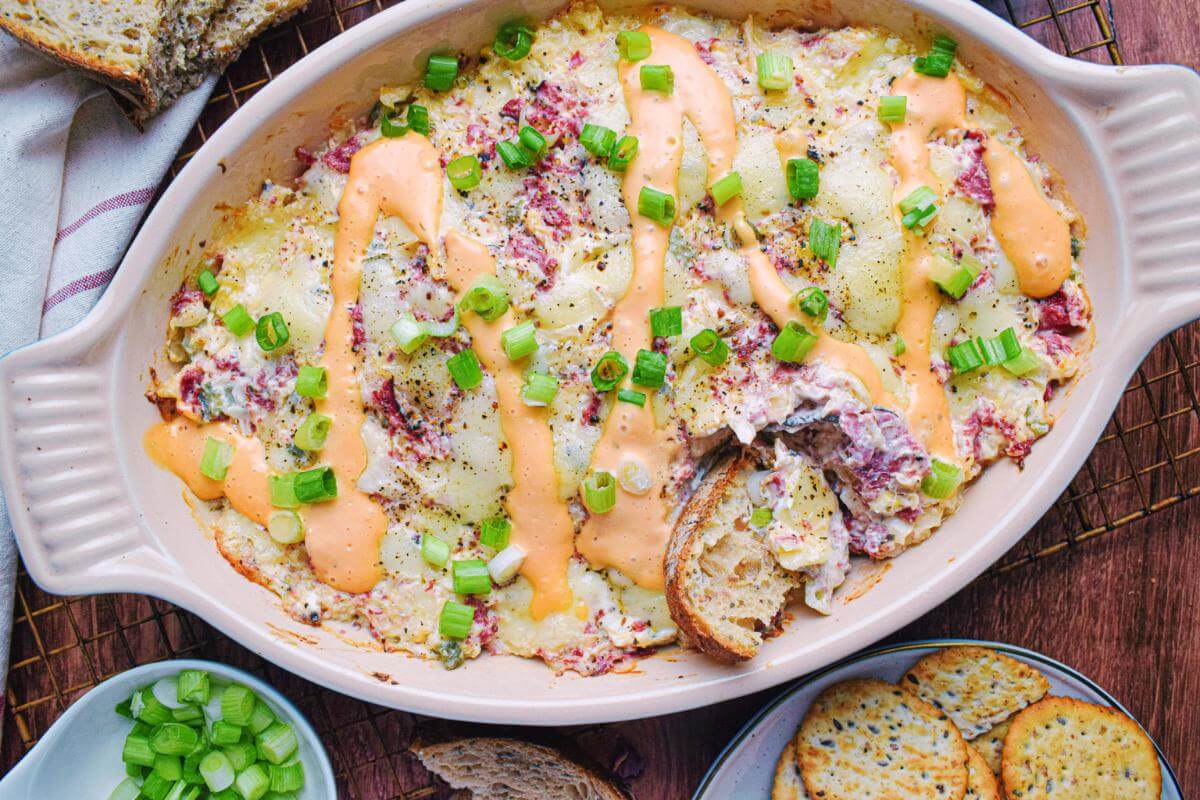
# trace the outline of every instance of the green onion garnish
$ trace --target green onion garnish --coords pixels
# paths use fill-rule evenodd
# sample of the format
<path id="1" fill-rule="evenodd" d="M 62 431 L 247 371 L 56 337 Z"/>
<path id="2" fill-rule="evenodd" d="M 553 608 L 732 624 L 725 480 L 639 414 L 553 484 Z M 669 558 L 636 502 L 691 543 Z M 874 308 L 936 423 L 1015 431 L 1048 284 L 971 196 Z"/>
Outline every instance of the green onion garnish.
<path id="1" fill-rule="evenodd" d="M 424 136 L 428 136 L 430 132 L 430 118 L 428 108 L 422 105 L 414 104 L 408 107 L 406 120 L 410 129 L 419 134 Z"/>
<path id="2" fill-rule="evenodd" d="M 208 703 L 211 689 L 209 675 L 205 670 L 181 670 L 177 678 L 177 698 L 179 702 L 201 704 Z"/>
<path id="3" fill-rule="evenodd" d="M 1010 327 L 1003 330 L 996 338 L 1003 350 L 1006 356 L 1005 360 L 1016 357 L 1021 350 L 1021 345 L 1014 328 Z"/>
<path id="4" fill-rule="evenodd" d="M 606 513 L 616 506 L 616 482 L 614 477 L 611 473 L 604 471 L 595 471 L 582 483 L 584 504 L 591 513 L 598 514 Z"/>
<path id="5" fill-rule="evenodd" d="M 624 172 L 638 151 L 638 137 L 626 135 L 616 142 L 608 158 L 608 167 L 615 172 Z"/>
<path id="6" fill-rule="evenodd" d="M 538 347 L 535 334 L 535 325 L 532 320 L 528 320 L 504 331 L 501 336 L 501 344 L 508 358 L 512 361 L 517 361 L 535 352 Z"/>
<path id="7" fill-rule="evenodd" d="M 528 151 L 537 156 L 541 156 L 547 148 L 547 141 L 544 135 L 532 126 L 526 125 L 519 130 L 518 135 L 519 143 Z"/>
<path id="8" fill-rule="evenodd" d="M 136 800 L 142 796 L 140 787 L 133 777 L 127 777 L 118 784 L 109 796 L 108 800 Z"/>
<path id="9" fill-rule="evenodd" d="M 541 407 L 549 405 L 553 401 L 558 389 L 558 380 L 554 376 L 541 372 L 531 371 L 526 376 L 526 382 L 522 388 L 520 395 L 525 405 L 533 407 Z"/>
<path id="10" fill-rule="evenodd" d="M 410 355 L 422 347 L 430 339 L 430 334 L 424 325 L 416 320 L 411 313 L 405 312 L 390 328 L 391 335 L 403 353 Z"/>
<path id="11" fill-rule="evenodd" d="M 740 174 L 736 171 L 732 171 L 712 184 L 710 188 L 710 192 L 717 206 L 722 206 L 732 198 L 741 194 L 743 190 L 743 183 Z"/>
<path id="12" fill-rule="evenodd" d="M 638 213 L 663 226 L 669 226 L 674 219 L 676 214 L 675 198 L 671 195 L 648 186 L 643 186 L 639 192 L 638 201 Z"/>
<path id="13" fill-rule="evenodd" d="M 295 446 L 302 450 L 313 452 L 318 451 L 323 447 L 333 422 L 329 416 L 316 412 L 309 414 L 297 429 L 293 442 Z"/>
<path id="14" fill-rule="evenodd" d="M 533 31 L 525 24 L 515 21 L 511 21 L 500 26 L 493 41 L 493 50 L 496 54 L 509 61 L 519 61 L 528 55 L 531 49 L 534 38 Z"/>
<path id="15" fill-rule="evenodd" d="M 387 138 L 399 138 L 405 136 L 409 129 L 407 124 L 397 120 L 394 116 L 397 112 L 393 110 L 385 108 L 379 117 L 380 129 L 381 135 Z"/>
<path id="16" fill-rule="evenodd" d="M 148 736 L 131 734 L 125 738 L 122 753 L 122 759 L 125 763 L 148 767 L 152 767 L 155 761 L 156 754 L 150 746 Z"/>
<path id="17" fill-rule="evenodd" d="M 628 372 L 628 363 L 621 354 L 615 351 L 609 351 L 601 357 L 591 371 L 591 380 L 594 387 L 599 391 L 606 392 L 615 388 L 624 378 Z"/>
<path id="18" fill-rule="evenodd" d="M 945 355 L 955 374 L 962 374 L 976 369 L 984 364 L 984 358 L 974 340 L 968 340 L 947 348 Z"/>
<path id="19" fill-rule="evenodd" d="M 478 157 L 474 155 L 465 155 L 454 159 L 447 164 L 446 169 L 447 176 L 454 188 L 460 191 L 466 191 L 477 187 L 481 181 L 481 167 Z"/>
<path id="20" fill-rule="evenodd" d="M 957 465 L 934 458 L 930 463 L 931 472 L 922 480 L 921 489 L 927 496 L 937 499 L 944 499 L 952 495 L 961 482 L 963 476 L 961 470 Z"/>
<path id="21" fill-rule="evenodd" d="M 750 526 L 756 528 L 762 528 L 770 524 L 773 518 L 773 513 L 771 508 L 767 507 L 758 507 L 752 511 L 749 522 Z"/>
<path id="22" fill-rule="evenodd" d="M 650 310 L 649 314 L 652 336 L 657 337 L 665 337 L 678 335 L 682 333 L 682 316 L 681 307 L 677 306 L 654 308 Z"/>
<path id="23" fill-rule="evenodd" d="M 225 688 L 221 696 L 220 706 L 222 719 L 229 723 L 240 726 L 247 725 L 253 713 L 257 698 L 251 689 L 235 684 Z"/>
<path id="24" fill-rule="evenodd" d="M 1040 363 L 1037 357 L 1029 350 L 1022 347 L 1019 353 L 1015 356 L 1003 362 L 1001 366 L 1006 370 L 1015 376 L 1023 376 L 1039 367 Z"/>
<path id="25" fill-rule="evenodd" d="M 532 165 L 535 159 L 530 151 L 523 147 L 519 140 L 501 141 L 496 144 L 496 150 L 507 167 L 512 170 L 524 169 Z"/>
<path id="26" fill-rule="evenodd" d="M 480 526 L 480 543 L 485 546 L 497 551 L 501 550 L 508 546 L 512 527 L 510 521 L 503 517 L 493 517 L 483 521 Z"/>
<path id="27" fill-rule="evenodd" d="M 772 355 L 778 360 L 791 363 L 800 363 L 817 343 L 818 337 L 814 335 L 796 321 L 791 320 L 781 329 L 772 342 L 771 349 Z"/>
<path id="28" fill-rule="evenodd" d="M 268 480 L 269 495 L 271 505 L 277 508 L 294 509 L 299 507 L 299 502 L 296 497 L 294 485 L 294 475 L 271 475 Z"/>
<path id="29" fill-rule="evenodd" d="M 255 323 L 253 319 L 241 304 L 238 304 L 221 316 L 222 321 L 234 336 L 239 337 L 243 336 L 255 329 Z"/>
<path id="30" fill-rule="evenodd" d="M 255 737 L 257 749 L 262 756 L 269 762 L 273 764 L 280 764 L 288 760 L 298 749 L 298 740 L 290 725 L 277 721 Z"/>
<path id="31" fill-rule="evenodd" d="M 616 40 L 621 59 L 634 62 L 647 58 L 651 52 L 651 41 L 649 35 L 641 31 L 622 31 L 617 34 Z"/>
<path id="32" fill-rule="evenodd" d="M 815 286 L 811 286 L 796 292 L 791 301 L 804 313 L 815 320 L 822 321 L 826 320 L 828 309 L 828 298 L 823 290 Z"/>
<path id="33" fill-rule="evenodd" d="M 231 745 L 223 746 L 222 750 L 229 759 L 236 773 L 241 772 L 259 759 L 259 755 L 253 742 L 243 740 Z"/>
<path id="34" fill-rule="evenodd" d="M 447 367 L 454 381 L 460 389 L 467 390 L 475 388 L 482 383 L 483 376 L 478 359 L 472 349 L 468 348 L 447 359 Z"/>
<path id="35" fill-rule="evenodd" d="M 272 540 L 280 544 L 295 544 L 303 540 L 305 536 L 303 521 L 299 514 L 294 510 L 278 509 L 273 511 L 268 518 L 268 533 Z"/>
<path id="36" fill-rule="evenodd" d="M 461 309 L 475 312 L 486 321 L 493 321 L 501 316 L 509 309 L 509 296 L 501 281 L 494 275 L 488 274 L 480 277 L 464 296 L 460 304 Z"/>
<path id="37" fill-rule="evenodd" d="M 445 91 L 451 88 L 458 73 L 458 60 L 454 55 L 436 54 L 429 57 L 424 77 L 424 82 L 427 87 L 435 91 Z"/>
<path id="38" fill-rule="evenodd" d="M 641 65 L 639 72 L 641 87 L 645 90 L 668 94 L 673 93 L 674 83 L 673 69 L 668 65 Z"/>
<path id="39" fill-rule="evenodd" d="M 831 224 L 815 218 L 810 221 L 809 234 L 809 249 L 814 255 L 827 263 L 831 268 L 835 267 L 840 247 L 842 228 L 840 223 Z"/>
<path id="40" fill-rule="evenodd" d="M 933 77 L 945 78 L 948 74 L 955 58 L 957 48 L 957 44 L 953 39 L 940 34 L 935 37 L 930 51 L 926 56 L 915 59 L 913 66 L 914 71 Z"/>
<path id="41" fill-rule="evenodd" d="M 617 401 L 630 403 L 640 407 L 644 407 L 646 400 L 646 394 L 640 391 L 629 389 L 620 389 L 617 393 Z"/>
<path id="42" fill-rule="evenodd" d="M 452 574 L 454 593 L 465 595 L 481 595 L 490 593 L 491 589 L 490 575 L 487 570 L 486 562 L 481 559 L 467 559 L 452 561 Z"/>
<path id="43" fill-rule="evenodd" d="M 270 784 L 268 774 L 262 765 L 256 763 L 237 774 L 234 785 L 240 796 L 246 800 L 262 798 L 269 790 Z"/>
<path id="44" fill-rule="evenodd" d="M 474 610 L 472 606 L 451 601 L 447 601 L 443 607 L 439 619 L 439 634 L 445 638 L 454 639 L 466 639 L 470 632 L 474 617 Z"/>
<path id="45" fill-rule="evenodd" d="M 902 95 L 880 96 L 877 113 L 879 119 L 883 122 L 896 124 L 904 122 L 906 114 L 907 97 Z"/>
<path id="46" fill-rule="evenodd" d="M 320 467 L 298 473 L 294 477 L 293 486 L 297 499 L 302 503 L 316 503 L 332 500 L 337 497 L 337 489 L 336 476 L 331 467 Z"/>
<path id="47" fill-rule="evenodd" d="M 898 357 L 904 354 L 907 348 L 904 339 L 898 335 L 897 335 L 893 343 L 893 355 Z"/>
<path id="48" fill-rule="evenodd" d="M 817 196 L 819 189 L 819 165 L 814 161 L 807 158 L 792 158 L 787 161 L 785 172 L 789 193 L 793 199 L 811 199 Z"/>
<path id="49" fill-rule="evenodd" d="M 442 569 L 448 561 L 451 551 L 450 545 L 439 537 L 429 534 L 422 534 L 421 539 L 421 554 L 423 559 L 432 566 Z"/>
<path id="50" fill-rule="evenodd" d="M 218 720 L 213 722 L 210 730 L 210 739 L 213 744 L 222 745 L 230 745 L 238 743 L 242 737 L 243 727 L 223 720 Z"/>
<path id="51" fill-rule="evenodd" d="M 268 727 L 271 723 L 275 721 L 275 716 L 266 703 L 260 699 L 256 702 L 255 707 L 249 722 L 248 727 L 252 733 L 256 734 L 260 733 Z"/>
<path id="52" fill-rule="evenodd" d="M 902 214 L 902 223 L 906 229 L 923 228 L 936 216 L 938 209 L 936 204 L 937 196 L 935 192 L 927 186 L 920 186 L 899 202 L 899 207 Z"/>
<path id="53" fill-rule="evenodd" d="M 261 317 L 256 324 L 256 340 L 260 348 L 265 352 L 271 352 L 286 345 L 290 337 L 288 326 L 280 312 L 272 312 Z"/>
<path id="54" fill-rule="evenodd" d="M 199 771 L 210 791 L 217 792 L 222 791 L 233 785 L 235 777 L 234 770 L 227 756 L 219 750 L 214 750 L 205 755 L 201 760 L 199 766 Z"/>
<path id="55" fill-rule="evenodd" d="M 216 481 L 224 480 L 233 458 L 233 447 L 227 443 L 212 437 L 207 437 L 200 465 L 200 471 L 202 475 Z"/>
<path id="56" fill-rule="evenodd" d="M 719 366 L 727 360 L 729 353 L 729 347 L 719 336 L 716 332 L 710 329 L 704 329 L 691 338 L 690 345 L 696 355 L 712 366 Z"/>
<path id="57" fill-rule="evenodd" d="M 667 359 L 665 355 L 651 350 L 640 349 L 637 354 L 631 379 L 634 384 L 650 388 L 657 388 L 663 385 L 665 378 Z"/>
<path id="58" fill-rule="evenodd" d="M 182 776 L 182 762 L 179 755 L 168 755 L 160 754 L 155 756 L 155 762 L 152 769 L 154 773 L 166 780 L 172 782 L 181 780 Z"/>
<path id="59" fill-rule="evenodd" d="M 155 753 L 176 756 L 185 755 L 191 752 L 196 745 L 199 739 L 197 732 L 192 728 L 181 723 L 169 722 L 155 727 L 151 733 L 149 739 L 150 747 Z"/>
<path id="60" fill-rule="evenodd" d="M 792 59 L 785 54 L 766 51 L 757 55 L 757 64 L 758 82 L 761 88 L 768 91 L 783 91 L 788 89 L 792 83 L 794 74 L 794 67 Z"/>
<path id="61" fill-rule="evenodd" d="M 271 764 L 267 767 L 270 783 L 270 791 L 274 793 L 296 792 L 304 786 L 304 774 L 302 762 L 298 760 L 279 765 Z"/>
<path id="62" fill-rule="evenodd" d="M 326 367 L 305 365 L 299 368 L 295 386 L 296 393 L 302 397 L 322 398 L 326 396 L 328 385 Z"/>
<path id="63" fill-rule="evenodd" d="M 613 130 L 603 126 L 586 123 L 579 137 L 580 144 L 592 154 L 601 158 L 608 158 L 612 152 L 616 141 L 616 134 Z"/>
<path id="64" fill-rule="evenodd" d="M 1010 327 L 1001 332 L 997 337 L 988 339 L 978 338 L 976 343 L 984 359 L 985 364 L 989 365 L 1000 364 L 1018 356 L 1022 348 L 1014 330 Z"/>
<path id="65" fill-rule="evenodd" d="M 960 299 L 973 284 L 982 270 L 982 265 L 973 256 L 966 255 L 956 264 L 952 264 L 944 259 L 939 259 L 941 268 L 934 271 L 930 279 L 946 294 L 956 299 Z"/>
<path id="66" fill-rule="evenodd" d="M 216 293 L 219 288 L 219 284 L 213 273 L 210 270 L 206 269 L 199 273 L 197 277 L 197 283 L 198 287 L 205 295 L 210 297 Z"/>

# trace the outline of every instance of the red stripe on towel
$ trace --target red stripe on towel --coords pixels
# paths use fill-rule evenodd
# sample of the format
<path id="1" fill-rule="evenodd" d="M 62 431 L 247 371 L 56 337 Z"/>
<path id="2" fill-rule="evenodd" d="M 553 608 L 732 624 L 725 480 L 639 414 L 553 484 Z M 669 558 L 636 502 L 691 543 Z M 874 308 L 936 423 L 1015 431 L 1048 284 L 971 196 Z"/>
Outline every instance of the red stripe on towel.
<path id="1" fill-rule="evenodd" d="M 71 282 L 57 290 L 44 301 L 42 312 L 44 315 L 55 306 L 68 299 L 84 292 L 102 287 L 108 283 L 116 273 L 116 268 L 112 268 L 84 276 Z"/>
<path id="2" fill-rule="evenodd" d="M 104 200 L 94 206 L 79 218 L 73 222 L 58 230 L 55 239 L 56 244 L 75 232 L 93 219 L 105 213 L 116 209 L 132 207 L 148 203 L 153 197 L 157 187 L 151 186 L 122 193 Z"/>

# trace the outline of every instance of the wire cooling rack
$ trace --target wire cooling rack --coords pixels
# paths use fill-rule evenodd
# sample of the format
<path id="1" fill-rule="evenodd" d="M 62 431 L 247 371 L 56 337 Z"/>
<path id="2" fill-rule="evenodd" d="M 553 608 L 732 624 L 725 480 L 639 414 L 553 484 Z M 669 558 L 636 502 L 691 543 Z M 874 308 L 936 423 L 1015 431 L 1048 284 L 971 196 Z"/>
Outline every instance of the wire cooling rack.
<path id="1" fill-rule="evenodd" d="M 208 657 L 260 673 L 294 699 L 315 724 L 334 757 L 341 797 L 372 800 L 446 797 L 407 749 L 416 730 L 437 726 L 436 722 L 377 707 L 325 691 L 262 661 L 187 612 L 161 601 L 138 595 L 58 597 L 44 593 L 22 572 L 18 581 L 11 665 L 6 689 L 0 771 L 8 769 L 73 701 L 101 680 L 137 664 L 174 657 Z M 1039 525 L 993 569 L 1006 572 L 1118 530 L 1132 522 L 1200 493 L 1200 406 L 1196 399 L 1200 376 L 1200 324 L 1192 324 L 1166 337 L 1140 366 L 1088 462 Z M 174 163 L 173 174 L 226 118 L 259 89 L 314 47 L 392 4 L 374 0 L 314 0 L 308 11 L 263 36 L 228 70 Z M 1059 0 L 982 0 L 982 4 L 1057 52 L 1101 63 L 1122 63 L 1109 7 L 1097 0 L 1069 3 Z M 623 758 L 620 742 L 591 743 L 584 749 L 604 751 L 610 766 Z M 575 739 L 597 736 L 596 729 L 574 733 Z"/>

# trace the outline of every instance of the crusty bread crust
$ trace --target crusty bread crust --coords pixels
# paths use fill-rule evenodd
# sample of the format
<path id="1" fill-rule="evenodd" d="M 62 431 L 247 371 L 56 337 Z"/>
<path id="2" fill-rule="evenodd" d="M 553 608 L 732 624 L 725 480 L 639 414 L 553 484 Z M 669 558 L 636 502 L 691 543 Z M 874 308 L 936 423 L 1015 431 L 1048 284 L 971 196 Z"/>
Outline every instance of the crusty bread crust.
<path id="1" fill-rule="evenodd" d="M 149 94 L 150 88 L 147 80 L 135 70 L 113 64 L 71 48 L 56 44 L 15 20 L 0 16 L 0 29 L 27 45 L 69 67 L 80 69 L 119 92 L 133 102 L 139 102 Z"/>

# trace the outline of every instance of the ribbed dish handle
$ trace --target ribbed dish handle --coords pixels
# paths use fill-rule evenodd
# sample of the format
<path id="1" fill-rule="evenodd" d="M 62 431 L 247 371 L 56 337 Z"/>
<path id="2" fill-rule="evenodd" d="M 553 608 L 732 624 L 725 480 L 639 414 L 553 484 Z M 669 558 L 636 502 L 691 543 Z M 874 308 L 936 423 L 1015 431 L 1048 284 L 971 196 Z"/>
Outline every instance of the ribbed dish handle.
<path id="1" fill-rule="evenodd" d="M 111 399 L 111 371 L 108 356 L 87 345 L 88 335 L 71 337 L 72 331 L 15 352 L 0 362 L 0 450 L 11 454 L 0 467 L 7 502 L 25 564 L 36 581 L 47 590 L 61 594 L 119 590 L 135 584 L 145 587 L 147 573 L 168 578 L 171 570 L 141 526 L 120 464 Z"/>
<path id="2" fill-rule="evenodd" d="M 1108 70 L 1112 78 L 1099 83 L 1093 79 L 1069 88 L 1075 111 L 1087 115 L 1103 160 L 1111 171 L 1110 197 L 1120 213 L 1124 255 L 1130 266 L 1128 317 L 1139 334 L 1134 343 L 1143 353 L 1167 332 L 1200 317 L 1200 75 L 1181 66 L 1145 66 Z"/>

